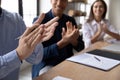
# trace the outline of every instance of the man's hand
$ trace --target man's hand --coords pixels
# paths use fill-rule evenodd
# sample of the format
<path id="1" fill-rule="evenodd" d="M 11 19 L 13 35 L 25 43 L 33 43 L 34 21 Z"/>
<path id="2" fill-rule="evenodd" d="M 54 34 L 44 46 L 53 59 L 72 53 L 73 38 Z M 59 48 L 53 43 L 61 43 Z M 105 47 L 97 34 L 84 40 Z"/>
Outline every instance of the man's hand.
<path id="1" fill-rule="evenodd" d="M 58 24 L 56 21 L 60 18 L 56 17 L 50 21 L 45 24 L 40 24 L 44 18 L 45 14 L 42 14 L 31 27 L 27 28 L 26 30 L 20 38 L 18 48 L 17 46 L 16 50 L 20 59 L 21 60 L 25 59 L 31 55 L 36 45 L 41 42 L 45 41 L 49 39 L 53 36 L 55 28 Z"/>
<path id="2" fill-rule="evenodd" d="M 54 18 L 45 24 L 43 25 L 45 25 L 43 35 L 43 37 L 41 41 L 43 42 L 49 40 L 54 34 L 54 30 L 55 32 L 56 27 L 58 24 L 59 23 L 54 21 L 56 21 L 60 18 L 58 17 L 56 17 Z"/>
<path id="3" fill-rule="evenodd" d="M 73 45 L 74 43 L 75 42 L 75 43 L 74 47 L 76 45 L 78 36 L 79 36 L 78 33 L 78 29 L 75 28 L 75 26 L 73 26 L 71 22 L 67 22 L 66 25 L 67 26 L 66 29 L 67 27 L 66 31 L 64 27 L 62 30 L 62 38 L 57 44 L 60 50 L 62 48 L 70 43 Z M 73 40 L 74 42 L 72 42 Z"/>

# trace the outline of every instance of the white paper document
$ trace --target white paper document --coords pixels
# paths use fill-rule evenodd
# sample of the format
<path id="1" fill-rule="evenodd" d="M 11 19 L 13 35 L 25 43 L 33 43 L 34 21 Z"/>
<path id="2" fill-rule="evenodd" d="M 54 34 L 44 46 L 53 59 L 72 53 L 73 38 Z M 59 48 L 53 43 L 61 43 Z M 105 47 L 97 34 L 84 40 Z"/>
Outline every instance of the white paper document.
<path id="1" fill-rule="evenodd" d="M 96 55 L 87 53 L 82 53 L 84 54 L 80 54 L 67 59 L 67 60 L 79 63 L 89 66 L 101 69 L 102 70 L 109 70 L 116 66 L 116 65 L 120 64 L 120 61 L 118 60 L 113 59 L 109 58 Z"/>
<path id="2" fill-rule="evenodd" d="M 52 80 L 73 80 L 65 77 L 59 76 L 54 77 Z"/>

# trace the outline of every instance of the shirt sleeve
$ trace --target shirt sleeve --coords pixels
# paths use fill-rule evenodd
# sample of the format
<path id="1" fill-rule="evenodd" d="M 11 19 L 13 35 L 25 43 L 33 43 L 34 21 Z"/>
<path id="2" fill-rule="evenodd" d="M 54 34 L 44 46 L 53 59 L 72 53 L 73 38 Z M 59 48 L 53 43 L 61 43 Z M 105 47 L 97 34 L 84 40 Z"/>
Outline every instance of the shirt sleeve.
<path id="1" fill-rule="evenodd" d="M 14 50 L 10 52 L 5 54 L 6 55 L 0 56 L 0 79 L 6 76 L 11 72 L 17 68 L 19 68 L 21 64 L 21 62 L 18 56 L 16 51 Z"/>
<path id="2" fill-rule="evenodd" d="M 43 45 L 40 43 L 39 43 L 34 50 L 32 54 L 31 56 L 30 54 L 30 57 L 26 59 L 26 61 L 32 64 L 36 64 L 40 62 L 42 60 L 43 56 Z"/>
<path id="3" fill-rule="evenodd" d="M 82 37 L 84 35 L 80 35 L 77 40 L 78 40 L 78 43 L 76 47 L 73 48 L 77 51 L 82 51 L 80 50 L 84 49 L 84 43 Z"/>
<path id="4" fill-rule="evenodd" d="M 110 31 L 115 33 L 118 34 L 119 34 L 118 30 L 112 25 L 109 25 L 109 29 Z"/>
<path id="5" fill-rule="evenodd" d="M 89 47 L 91 44 L 91 34 L 89 29 L 89 25 L 86 23 L 85 23 L 82 28 L 83 37 L 84 45 L 85 43 L 85 48 Z"/>
<path id="6" fill-rule="evenodd" d="M 44 48 L 44 55 L 43 59 L 51 58 L 52 57 L 60 55 L 59 54 L 59 50 L 57 44 L 56 43 L 49 46 L 45 47 Z"/>

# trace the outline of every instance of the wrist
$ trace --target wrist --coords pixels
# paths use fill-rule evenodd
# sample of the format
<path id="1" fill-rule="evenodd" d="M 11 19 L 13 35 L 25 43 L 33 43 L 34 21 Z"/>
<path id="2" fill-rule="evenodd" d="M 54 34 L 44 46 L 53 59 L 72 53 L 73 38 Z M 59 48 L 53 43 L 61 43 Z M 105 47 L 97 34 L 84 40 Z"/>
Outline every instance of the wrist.
<path id="1" fill-rule="evenodd" d="M 73 40 L 72 42 L 71 40 L 71 43 L 74 47 L 77 46 L 78 42 L 77 40 Z"/>
<path id="2" fill-rule="evenodd" d="M 61 40 L 57 42 L 57 45 L 59 49 L 63 48 L 64 47 L 68 44 L 70 44 L 68 42 L 62 39 Z"/>
<path id="3" fill-rule="evenodd" d="M 17 48 L 16 50 L 17 54 L 20 60 L 22 61 L 24 58 L 21 53 Z"/>

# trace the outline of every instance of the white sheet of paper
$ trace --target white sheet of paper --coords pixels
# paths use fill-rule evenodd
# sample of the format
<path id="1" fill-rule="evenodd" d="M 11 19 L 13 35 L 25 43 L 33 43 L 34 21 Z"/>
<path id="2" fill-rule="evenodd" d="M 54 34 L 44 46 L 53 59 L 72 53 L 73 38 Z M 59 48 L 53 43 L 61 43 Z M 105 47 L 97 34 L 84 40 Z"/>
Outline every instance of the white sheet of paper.
<path id="1" fill-rule="evenodd" d="M 59 76 L 54 77 L 52 80 L 73 80 L 65 77 Z"/>
<path id="2" fill-rule="evenodd" d="M 69 60 L 69 61 L 77 62 L 77 63 L 85 64 L 85 65 L 92 66 L 92 67 L 95 67 L 103 70 L 108 70 L 119 64 L 120 64 L 120 61 L 117 60 L 111 59 L 110 58 L 102 57 L 103 56 L 93 55 L 93 54 L 88 54 L 89 53 L 80 54 L 67 59 L 67 60 Z M 99 60 L 96 59 L 95 57 L 97 57 Z M 101 60 L 99 61 L 99 60 Z"/>

